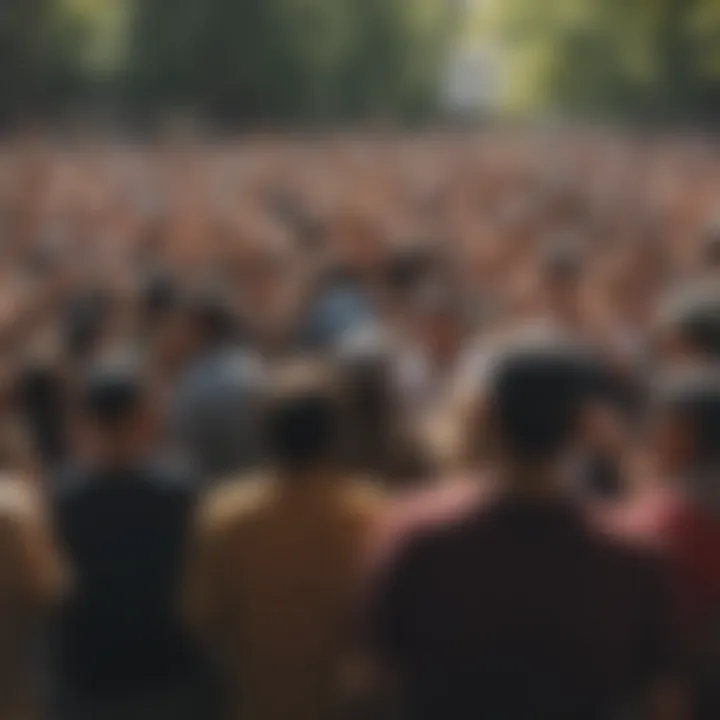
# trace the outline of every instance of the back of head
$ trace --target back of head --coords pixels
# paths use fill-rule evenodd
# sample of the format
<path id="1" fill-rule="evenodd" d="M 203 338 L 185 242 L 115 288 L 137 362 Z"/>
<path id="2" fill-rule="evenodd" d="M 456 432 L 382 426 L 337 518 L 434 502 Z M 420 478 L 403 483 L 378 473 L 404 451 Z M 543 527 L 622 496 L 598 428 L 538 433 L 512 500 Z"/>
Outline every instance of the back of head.
<path id="1" fill-rule="evenodd" d="M 662 330 L 679 343 L 685 353 L 697 359 L 706 361 L 720 358 L 720 292 L 713 286 L 702 284 L 685 288 L 674 294 L 662 305 L 660 316 L 660 326 Z"/>
<path id="2" fill-rule="evenodd" d="M 131 360 L 118 360 L 100 362 L 90 369 L 84 379 L 80 392 L 80 412 L 85 421 L 92 423 L 102 433 L 111 433 L 131 422 L 146 399 L 146 386 L 140 370 Z"/>
<path id="3" fill-rule="evenodd" d="M 698 468 L 717 467 L 720 462 L 720 375 L 717 370 L 695 369 L 675 373 L 662 379 L 655 388 L 653 409 L 661 413 L 668 414 L 683 424 L 691 436 L 692 457 L 688 458 L 688 463 Z"/>
<path id="4" fill-rule="evenodd" d="M 238 341 L 242 336 L 242 324 L 238 313 L 231 298 L 220 287 L 204 287 L 187 292 L 182 298 L 177 301 L 178 310 L 185 316 L 202 346 L 208 348 L 232 344 Z"/>
<path id="5" fill-rule="evenodd" d="M 148 324 L 152 325 L 166 316 L 175 306 L 178 301 L 178 289 L 170 275 L 162 271 L 154 271 L 144 279 L 140 289 L 141 316 Z"/>
<path id="6" fill-rule="evenodd" d="M 574 439 L 583 405 L 601 388 L 601 372 L 595 360 L 583 349 L 561 338 L 550 338 L 522 339 L 509 345 L 496 357 L 489 374 L 487 394 L 490 428 L 504 455 L 510 459 L 522 462 L 543 462 L 553 460 L 569 447 Z"/>
<path id="7" fill-rule="evenodd" d="M 339 401 L 330 372 L 324 366 L 312 363 L 300 362 L 281 368 L 272 383 L 273 395 L 269 405 L 267 423 L 269 446 L 272 457 L 282 470 L 301 473 L 324 465 L 335 458 L 340 437 L 340 422 Z"/>
<path id="8" fill-rule="evenodd" d="M 84 292 L 73 298 L 66 309 L 63 328 L 65 347 L 71 358 L 82 360 L 91 358 L 109 325 L 115 308 L 115 299 L 105 291 L 99 288 Z"/>

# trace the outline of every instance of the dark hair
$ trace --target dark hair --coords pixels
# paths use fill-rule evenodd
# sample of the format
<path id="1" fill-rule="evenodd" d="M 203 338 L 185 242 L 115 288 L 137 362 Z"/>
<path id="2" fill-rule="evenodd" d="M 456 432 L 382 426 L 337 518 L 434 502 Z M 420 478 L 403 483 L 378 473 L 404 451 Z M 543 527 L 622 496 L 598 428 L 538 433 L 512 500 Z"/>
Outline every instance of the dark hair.
<path id="1" fill-rule="evenodd" d="M 168 313 L 176 306 L 179 298 L 179 291 L 170 275 L 162 271 L 155 271 L 146 277 L 140 290 L 140 301 L 142 314 L 149 322 L 154 322 Z"/>
<path id="2" fill-rule="evenodd" d="M 132 361 L 103 361 L 89 370 L 82 384 L 80 395 L 80 409 L 84 416 L 102 428 L 111 429 L 132 418 L 141 405 L 146 395 L 146 386 L 141 372 Z"/>
<path id="3" fill-rule="evenodd" d="M 601 371 L 595 359 L 582 349 L 565 342 L 553 342 L 549 339 L 520 344 L 508 348 L 497 357 L 490 371 L 488 394 L 490 420 L 505 451 L 523 460 L 551 460 L 572 441 L 581 409 L 585 403 L 602 392 Z"/>
<path id="4" fill-rule="evenodd" d="M 389 260 L 384 274 L 385 278 L 385 283 L 390 292 L 403 296 L 410 294 L 416 291 L 426 282 L 430 279 L 433 273 L 438 267 L 438 259 L 428 248 L 415 246 L 410 248 L 402 248 L 394 252 Z"/>
<path id="5" fill-rule="evenodd" d="M 295 368 L 287 368 L 279 374 L 274 383 L 274 395 L 270 402 L 267 419 L 268 443 L 273 456 L 280 466 L 294 470 L 308 469 L 316 463 L 333 456 L 336 452 L 340 433 L 339 429 L 340 421 L 339 402 L 333 385 L 320 367 L 303 366 Z"/>
<path id="6" fill-rule="evenodd" d="M 104 290 L 97 288 L 82 293 L 73 298 L 66 309 L 64 328 L 64 339 L 66 349 L 73 358 L 83 359 L 88 357 L 94 350 L 97 343 L 105 331 L 116 306 L 115 299 Z"/>
<path id="7" fill-rule="evenodd" d="M 66 442 L 65 425 L 67 405 L 66 389 L 59 369 L 52 366 L 32 363 L 22 369 L 17 379 L 15 398 L 18 404 L 20 413 L 28 427 L 34 445 L 43 463 L 55 463 L 63 458 L 67 449 Z"/>
<path id="8" fill-rule="evenodd" d="M 223 292 L 217 288 L 205 289 L 189 291 L 178 303 L 181 310 L 199 330 L 204 342 L 209 345 L 215 345 L 239 341 L 244 336 L 241 320 L 231 299 Z"/>
<path id="9" fill-rule="evenodd" d="M 720 358 L 720 292 L 704 285 L 685 289 L 670 298 L 665 304 L 662 311 L 661 323 L 672 332 L 677 333 L 693 352 L 709 359 Z"/>
<path id="10" fill-rule="evenodd" d="M 720 460 L 720 374 L 716 371 L 709 371 L 696 369 L 664 378 L 655 388 L 653 408 L 668 412 L 690 425 L 695 447 L 695 460 L 699 462 L 715 462 Z"/>

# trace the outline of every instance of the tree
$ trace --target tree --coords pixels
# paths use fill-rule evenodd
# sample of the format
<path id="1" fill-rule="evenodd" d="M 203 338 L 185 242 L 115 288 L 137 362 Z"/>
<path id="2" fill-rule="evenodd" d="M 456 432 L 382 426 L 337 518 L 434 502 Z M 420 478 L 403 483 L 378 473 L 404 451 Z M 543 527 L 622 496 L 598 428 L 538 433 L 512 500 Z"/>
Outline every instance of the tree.
<path id="1" fill-rule="evenodd" d="M 514 81 L 515 99 L 521 98 L 525 107 L 556 107 L 581 113 L 638 115 L 647 118 L 675 119 L 704 117 L 720 110 L 720 2 L 716 0 L 544 0 L 543 4 L 524 0 L 506 0 L 494 5 L 493 31 L 502 41 Z"/>
<path id="2" fill-rule="evenodd" d="M 420 110 L 434 97 L 438 66 L 447 37 L 442 19 L 446 4 L 441 0 L 136 0 L 132 35 L 134 39 L 127 81 L 128 88 L 139 103 L 149 108 L 167 105 L 191 105 L 215 115 L 249 119 L 284 118 L 319 118 L 372 113 Z"/>

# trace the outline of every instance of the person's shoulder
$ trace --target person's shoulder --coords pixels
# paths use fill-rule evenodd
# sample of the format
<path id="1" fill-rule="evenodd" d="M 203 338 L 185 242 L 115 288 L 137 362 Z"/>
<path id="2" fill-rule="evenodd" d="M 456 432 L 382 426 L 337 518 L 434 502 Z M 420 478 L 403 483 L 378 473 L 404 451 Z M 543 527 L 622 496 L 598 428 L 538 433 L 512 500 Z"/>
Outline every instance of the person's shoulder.
<path id="1" fill-rule="evenodd" d="M 262 472 L 228 479 L 209 491 L 200 502 L 199 521 L 201 531 L 213 534 L 220 534 L 233 528 L 237 528 L 253 520 L 268 507 L 272 500 L 274 484 L 271 478 Z"/>
<path id="2" fill-rule="evenodd" d="M 379 513 L 386 507 L 388 500 L 387 494 L 379 484 L 366 477 L 354 477 L 349 479 L 345 486 L 345 495 L 347 502 L 351 509 L 359 515 L 374 515 Z"/>
<path id="3" fill-rule="evenodd" d="M 472 511 L 482 507 L 490 496 L 490 489 L 480 478 L 460 477 L 451 479 L 428 488 L 403 494 L 395 499 L 392 510 L 392 520 L 408 532 L 419 532 L 460 522 Z"/>
<path id="4" fill-rule="evenodd" d="M 422 490 L 405 493 L 388 504 L 373 549 L 373 564 L 383 564 L 396 561 L 427 546 L 439 545 L 455 531 L 487 507 L 493 494 L 489 484 L 478 478 L 460 477 Z"/>
<path id="5" fill-rule="evenodd" d="M 15 526 L 19 527 L 36 522 L 43 517 L 43 506 L 40 491 L 31 484 L 24 478 L 11 475 L 1 475 L 0 480 L 0 523 L 4 527 Z"/>
<path id="6" fill-rule="evenodd" d="M 37 506 L 38 498 L 38 491 L 24 478 L 8 474 L 0 474 L 0 513 L 7 514 L 21 514 L 32 510 Z"/>
<path id="7" fill-rule="evenodd" d="M 668 559 L 662 537 L 661 528 L 669 511 L 664 498 L 655 495 L 618 505 L 612 510 L 589 509 L 586 515 L 591 538 L 594 542 L 596 557 L 610 573 L 629 588 L 637 589 L 664 582 L 668 571 Z"/>
<path id="8" fill-rule="evenodd" d="M 682 504 L 679 497 L 666 490 L 653 488 L 645 490 L 614 507 L 610 512 L 606 512 L 603 517 L 603 527 L 609 530 L 614 537 L 621 538 L 625 544 L 636 548 L 640 547 L 657 552 L 661 551 L 667 539 L 667 534 L 681 512 Z"/>

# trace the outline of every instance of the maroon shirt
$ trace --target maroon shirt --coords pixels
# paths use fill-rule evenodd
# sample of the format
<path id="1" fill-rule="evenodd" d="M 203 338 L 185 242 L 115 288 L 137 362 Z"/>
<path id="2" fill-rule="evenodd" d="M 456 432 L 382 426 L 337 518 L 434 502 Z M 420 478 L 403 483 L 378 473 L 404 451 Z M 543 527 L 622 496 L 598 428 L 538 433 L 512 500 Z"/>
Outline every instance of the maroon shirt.
<path id="1" fill-rule="evenodd" d="M 634 701 L 651 682 L 669 672 L 675 660 L 672 605 L 662 570 L 651 557 L 600 532 L 580 509 L 566 503 L 525 503 L 492 493 L 473 493 L 460 486 L 436 494 L 434 499 L 404 505 L 415 510 L 401 512 L 402 532 L 395 535 L 398 545 L 380 572 L 373 607 L 374 628 L 383 654 L 404 680 L 409 717 L 433 720 L 476 717 L 501 718 L 602 718 Z M 427 511 L 437 501 L 438 517 Z"/>

